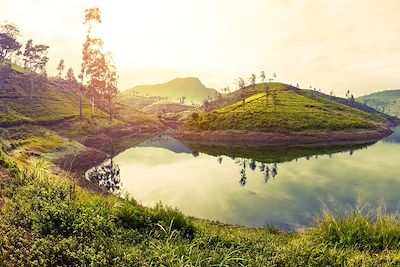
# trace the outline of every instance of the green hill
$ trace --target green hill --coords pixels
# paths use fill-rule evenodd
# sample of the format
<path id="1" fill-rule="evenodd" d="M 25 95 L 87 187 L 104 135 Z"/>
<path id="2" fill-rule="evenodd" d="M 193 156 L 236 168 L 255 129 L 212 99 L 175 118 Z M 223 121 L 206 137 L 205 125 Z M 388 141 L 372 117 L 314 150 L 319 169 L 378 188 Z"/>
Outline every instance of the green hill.
<path id="1" fill-rule="evenodd" d="M 265 84 L 259 84 L 252 88 L 248 87 L 235 93 L 223 100 L 210 103 L 211 110 L 192 117 L 186 124 L 186 128 L 190 130 L 234 130 L 268 132 L 284 131 L 329 130 L 362 129 L 376 129 L 386 121 L 383 117 L 376 114 L 371 114 L 325 98 L 319 97 L 308 90 L 300 90 L 294 87 L 279 83 L 269 83 Z M 238 100 L 241 96 L 246 101 Z M 268 94 L 268 99 L 266 96 L 266 87 Z"/>
<path id="2" fill-rule="evenodd" d="M 5 127 L 21 125 L 26 123 L 31 124 L 48 125 L 69 120 L 77 120 L 79 115 L 79 97 L 76 86 L 65 81 L 58 82 L 50 81 L 44 77 L 33 74 L 27 74 L 4 68 L 0 68 L 0 127 Z M 123 123 L 132 124 L 140 122 L 148 123 L 152 121 L 155 123 L 157 119 L 117 100 L 114 104 L 115 110 L 114 114 L 116 123 Z M 95 116 L 98 121 L 104 121 L 104 124 L 108 124 L 108 116 L 106 107 L 95 107 Z M 85 118 L 91 118 L 91 104 L 85 97 L 83 100 L 83 114 Z"/>
<path id="3" fill-rule="evenodd" d="M 373 108 L 390 115 L 400 117 L 400 90 L 390 90 L 386 91 L 383 91 L 363 96 L 357 98 L 356 101 L 363 103 Z"/>
<path id="4" fill-rule="evenodd" d="M 197 78 L 187 77 L 189 78 L 177 78 L 168 82 L 162 84 L 148 85 L 142 85 L 134 87 L 123 92 L 123 95 L 129 95 L 136 94 L 142 96 L 158 96 L 165 97 L 173 101 L 178 101 L 182 97 L 186 97 L 186 103 L 196 102 L 197 103 L 201 102 L 205 99 L 209 98 L 214 98 L 217 92 L 215 89 L 208 88 Z"/>

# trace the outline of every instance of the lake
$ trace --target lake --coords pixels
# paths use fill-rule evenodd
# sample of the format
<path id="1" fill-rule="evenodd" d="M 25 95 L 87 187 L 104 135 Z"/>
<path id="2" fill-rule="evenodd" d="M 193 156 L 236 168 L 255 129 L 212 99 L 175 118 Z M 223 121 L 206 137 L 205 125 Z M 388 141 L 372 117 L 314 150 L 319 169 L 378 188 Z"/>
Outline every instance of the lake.
<path id="1" fill-rule="evenodd" d="M 127 192 L 145 206 L 154 206 L 158 201 L 177 208 L 187 215 L 238 225 L 261 227 L 272 225 L 283 230 L 293 230 L 310 226 L 318 216 L 321 216 L 323 207 L 336 208 L 345 208 L 354 207 L 359 204 L 367 205 L 366 209 L 377 207 L 383 202 L 388 213 L 395 212 L 400 206 L 400 127 L 396 127 L 394 134 L 375 143 L 336 146 L 260 147 L 228 147 L 200 145 L 183 143 L 169 136 L 164 136 L 143 142 L 120 153 L 112 161 L 119 165 L 122 192 Z"/>

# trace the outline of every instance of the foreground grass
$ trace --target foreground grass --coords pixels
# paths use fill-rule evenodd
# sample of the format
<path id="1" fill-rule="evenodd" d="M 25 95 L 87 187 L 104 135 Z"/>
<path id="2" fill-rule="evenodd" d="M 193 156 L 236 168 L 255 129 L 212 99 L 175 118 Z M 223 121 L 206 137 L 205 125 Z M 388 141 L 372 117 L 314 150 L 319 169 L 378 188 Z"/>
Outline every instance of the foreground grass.
<path id="1" fill-rule="evenodd" d="M 152 208 L 143 207 L 130 197 L 123 199 L 116 196 L 103 196 L 90 193 L 77 187 L 62 173 L 56 174 L 51 163 L 37 156 L 14 154 L 16 148 L 9 144 L 3 144 L 0 153 L 0 266 L 400 266 L 400 225 L 398 219 L 379 212 L 362 215 L 361 210 L 334 216 L 330 212 L 316 224 L 315 228 L 301 233 L 284 233 L 271 229 L 251 229 L 222 225 L 189 218 L 178 211 L 160 204 Z"/>

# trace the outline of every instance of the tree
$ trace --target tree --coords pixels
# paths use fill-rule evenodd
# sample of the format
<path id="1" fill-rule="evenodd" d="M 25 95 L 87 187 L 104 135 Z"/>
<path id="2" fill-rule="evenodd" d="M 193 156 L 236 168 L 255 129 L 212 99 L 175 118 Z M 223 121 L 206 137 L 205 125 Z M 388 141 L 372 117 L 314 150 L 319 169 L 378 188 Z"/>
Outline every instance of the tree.
<path id="1" fill-rule="evenodd" d="M 225 87 L 221 90 L 225 93 L 231 92 L 230 91 L 230 89 L 228 85 L 227 87 Z"/>
<path id="2" fill-rule="evenodd" d="M 74 71 L 72 67 L 70 67 L 67 71 L 66 76 L 66 80 L 70 82 L 76 83 L 77 81 L 77 80 L 75 76 Z"/>
<path id="3" fill-rule="evenodd" d="M 273 73 L 273 79 L 276 80 L 277 76 L 277 74 L 275 73 Z"/>
<path id="4" fill-rule="evenodd" d="M 243 78 L 240 77 L 236 79 L 236 83 L 239 89 L 244 89 L 245 87 L 245 80 L 244 82 Z"/>
<path id="5" fill-rule="evenodd" d="M 25 45 L 25 49 L 23 54 L 24 58 L 24 67 L 27 69 L 31 70 L 32 73 L 40 73 L 44 74 L 46 65 L 49 59 L 47 56 L 49 46 L 41 44 L 34 45 L 32 39 L 29 39 Z M 30 95 L 30 99 L 32 99 L 33 93 L 33 74 L 31 74 L 30 77 L 31 86 Z"/>
<path id="6" fill-rule="evenodd" d="M 0 25 L 0 62 L 4 62 L 4 60 L 8 59 L 12 54 L 16 52 L 21 48 L 21 44 L 16 40 L 20 33 L 18 29 L 14 23 L 7 22 L 5 23 Z"/>
<path id="7" fill-rule="evenodd" d="M 70 91 L 72 89 L 70 88 L 77 85 L 77 80 L 74 74 L 74 70 L 70 67 L 67 71 L 65 79 L 69 82 L 69 85 L 68 86 Z"/>
<path id="8" fill-rule="evenodd" d="M 266 76 L 265 77 L 265 72 L 263 71 L 261 71 L 260 76 L 262 83 L 264 83 Z"/>
<path id="9" fill-rule="evenodd" d="M 118 80 L 118 76 L 116 68 L 111 55 L 110 53 L 107 53 L 105 59 L 106 59 L 105 64 L 106 62 L 106 72 L 104 77 L 105 79 L 104 86 L 101 91 L 102 96 L 108 101 L 109 109 L 109 117 L 111 123 L 113 116 L 113 107 L 112 102 L 113 98 L 115 98 L 119 91 L 117 85 Z"/>
<path id="10" fill-rule="evenodd" d="M 183 95 L 180 99 L 180 103 L 183 104 L 185 103 L 186 97 L 184 96 Z"/>
<path id="11" fill-rule="evenodd" d="M 64 59 L 60 59 L 59 63 L 57 67 L 57 68 L 59 79 L 61 79 L 61 76 L 65 68 Z"/>
<path id="12" fill-rule="evenodd" d="M 256 79 L 256 75 L 254 74 L 253 73 L 249 79 L 250 83 L 250 84 L 253 89 L 255 89 Z"/>
<path id="13" fill-rule="evenodd" d="M 47 63 L 49 59 L 47 56 L 49 46 L 41 44 L 34 45 L 32 39 L 29 39 L 26 44 L 25 47 L 23 55 L 24 57 L 24 67 L 31 70 L 32 72 L 36 73 L 44 70 Z"/>
<path id="14" fill-rule="evenodd" d="M 96 71 L 89 69 L 95 67 L 94 63 L 100 52 L 101 47 L 102 49 L 103 43 L 101 39 L 93 38 L 90 37 L 92 27 L 94 23 L 101 23 L 101 14 L 99 8 L 88 8 L 90 9 L 85 9 L 84 24 L 89 26 L 88 27 L 86 38 L 83 44 L 82 53 L 82 57 L 81 72 L 79 76 L 81 80 L 81 84 L 84 85 L 86 75 L 89 75 L 89 73 L 96 73 Z M 83 92 L 85 91 L 82 86 L 80 96 L 80 120 L 82 120 L 82 102 Z M 92 119 L 94 116 L 94 106 L 95 92 L 91 92 L 92 94 Z M 94 88 L 92 83 L 91 89 Z"/>

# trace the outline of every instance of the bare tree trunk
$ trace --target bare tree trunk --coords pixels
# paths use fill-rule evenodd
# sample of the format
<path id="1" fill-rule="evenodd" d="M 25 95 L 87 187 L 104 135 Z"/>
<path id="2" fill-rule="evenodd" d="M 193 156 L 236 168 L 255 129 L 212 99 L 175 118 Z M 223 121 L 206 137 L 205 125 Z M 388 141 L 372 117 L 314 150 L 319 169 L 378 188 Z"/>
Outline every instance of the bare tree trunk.
<path id="1" fill-rule="evenodd" d="M 33 80 L 31 75 L 30 80 L 30 100 L 32 100 L 33 94 Z"/>
<path id="2" fill-rule="evenodd" d="M 112 108 L 112 100 L 110 96 L 109 101 L 109 119 L 111 123 L 112 121 L 112 114 L 113 116 L 112 110 L 113 106 Z"/>
<path id="3" fill-rule="evenodd" d="M 80 121 L 82 121 L 82 99 L 83 95 L 82 97 L 83 93 L 81 89 L 80 91 L 80 102 L 79 106 L 80 110 L 80 116 L 79 114 L 80 118 Z"/>
<path id="4" fill-rule="evenodd" d="M 95 97 L 93 94 L 92 99 L 92 120 L 94 118 L 95 104 Z"/>

